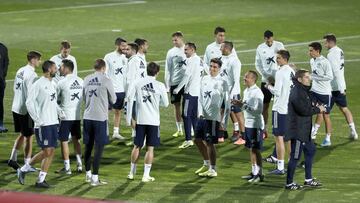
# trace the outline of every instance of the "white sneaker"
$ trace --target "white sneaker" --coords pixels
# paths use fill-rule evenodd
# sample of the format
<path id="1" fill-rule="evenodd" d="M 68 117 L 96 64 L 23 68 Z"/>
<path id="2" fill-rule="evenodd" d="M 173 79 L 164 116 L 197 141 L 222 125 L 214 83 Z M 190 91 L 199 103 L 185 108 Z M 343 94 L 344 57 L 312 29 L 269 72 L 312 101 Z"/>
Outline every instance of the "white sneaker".
<path id="1" fill-rule="evenodd" d="M 82 173 L 82 165 L 78 164 L 77 167 L 77 168 L 76 172 L 81 173 Z"/>
<path id="2" fill-rule="evenodd" d="M 99 179 L 100 180 L 96 181 L 91 180 L 91 184 L 89 185 L 96 187 L 96 186 L 107 185 L 108 183 L 104 181 L 102 181 Z"/>
<path id="3" fill-rule="evenodd" d="M 211 169 L 208 170 L 208 171 L 201 173 L 197 174 L 201 177 L 217 177 L 217 172 L 215 170 Z"/>
<path id="4" fill-rule="evenodd" d="M 315 140 L 316 139 L 317 131 L 313 130 L 311 132 L 311 139 Z"/>
<path id="5" fill-rule="evenodd" d="M 358 138 L 358 134 L 356 132 L 352 131 L 351 132 L 349 138 L 352 139 L 357 140 Z"/>
<path id="6" fill-rule="evenodd" d="M 85 176 L 85 182 L 90 183 L 91 181 L 91 174 L 90 176 L 86 175 Z"/>
<path id="7" fill-rule="evenodd" d="M 112 137 L 113 139 L 117 139 L 121 141 L 125 140 L 125 137 L 124 137 L 118 133 L 114 133 Z"/>
<path id="8" fill-rule="evenodd" d="M 183 149 L 193 146 L 194 144 L 192 140 L 189 140 L 185 141 L 182 143 L 183 144 L 178 147 L 178 148 Z"/>
<path id="9" fill-rule="evenodd" d="M 127 177 L 127 179 L 132 180 L 134 180 L 134 175 L 130 173 L 129 173 Z"/>
<path id="10" fill-rule="evenodd" d="M 151 182 L 155 181 L 155 178 L 150 176 L 146 177 L 143 176 L 142 181 L 143 182 Z"/>

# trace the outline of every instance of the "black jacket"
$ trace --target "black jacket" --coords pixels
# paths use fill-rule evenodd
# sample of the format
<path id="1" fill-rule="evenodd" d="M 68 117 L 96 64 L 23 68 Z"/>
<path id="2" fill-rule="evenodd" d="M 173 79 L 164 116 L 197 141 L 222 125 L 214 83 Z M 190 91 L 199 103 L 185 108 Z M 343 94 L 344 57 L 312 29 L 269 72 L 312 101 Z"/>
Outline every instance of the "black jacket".
<path id="1" fill-rule="evenodd" d="M 303 142 L 307 142 L 311 141 L 312 116 L 315 114 L 320 113 L 320 108 L 313 106 L 311 97 L 310 92 L 310 87 L 308 87 L 303 85 L 295 79 L 293 79 L 294 86 L 291 90 L 289 98 L 288 109 L 288 113 L 286 117 L 287 121 L 286 125 L 285 138 L 286 141 L 293 139 L 299 140 Z"/>
<path id="2" fill-rule="evenodd" d="M 7 73 L 9 63 L 8 52 L 8 51 L 5 45 L 1 43 L 0 44 L 0 81 L 5 81 L 5 80 Z"/>

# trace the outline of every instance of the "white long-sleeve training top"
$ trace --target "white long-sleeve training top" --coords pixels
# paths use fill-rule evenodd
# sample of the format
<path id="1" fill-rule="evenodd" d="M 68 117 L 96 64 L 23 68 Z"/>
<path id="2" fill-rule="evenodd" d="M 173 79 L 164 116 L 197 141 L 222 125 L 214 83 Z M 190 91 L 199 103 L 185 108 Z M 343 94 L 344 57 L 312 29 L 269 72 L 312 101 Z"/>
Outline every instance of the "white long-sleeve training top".
<path id="1" fill-rule="evenodd" d="M 346 85 L 344 73 L 344 68 L 345 64 L 344 57 L 344 53 L 342 49 L 337 46 L 330 48 L 327 58 L 329 61 L 331 65 L 333 73 L 333 79 L 331 82 L 332 91 L 339 91 L 342 93 L 344 93 L 346 89 Z"/>
<path id="2" fill-rule="evenodd" d="M 37 77 L 34 67 L 33 67 L 29 64 L 25 66 L 20 68 L 16 73 L 13 89 L 14 93 L 13 101 L 12 106 L 12 111 L 18 114 L 24 115 L 28 113 L 26 106 L 26 100 L 28 96 L 28 93 L 31 88 L 32 85 Z"/>
<path id="3" fill-rule="evenodd" d="M 221 44 L 216 43 L 216 41 L 210 44 L 206 47 L 205 53 L 203 58 L 206 65 L 209 66 L 210 64 L 211 59 L 216 58 L 220 58 L 222 55 L 222 53 L 220 49 L 221 48 Z M 237 52 L 236 54 L 235 48 L 233 48 L 231 54 L 237 57 Z"/>
<path id="4" fill-rule="evenodd" d="M 112 82 L 116 93 L 121 92 L 125 92 L 126 80 L 127 66 L 128 60 L 124 54 L 120 54 L 118 51 L 114 51 L 105 55 L 104 60 L 106 63 L 106 75 L 110 78 Z"/>
<path id="5" fill-rule="evenodd" d="M 184 76 L 185 72 L 185 67 L 184 69 L 186 58 L 184 51 L 184 46 L 181 47 L 174 47 L 170 49 L 167 53 L 165 63 L 165 72 L 164 79 L 166 88 L 169 90 L 171 86 L 178 85 Z"/>
<path id="6" fill-rule="evenodd" d="M 131 121 L 132 115 L 132 109 L 136 108 L 136 123 L 140 125 L 145 125 L 160 126 L 160 111 L 159 106 L 168 107 L 169 103 L 166 89 L 164 84 L 156 80 L 155 77 L 149 76 L 144 77 L 146 78 L 139 79 L 130 87 L 128 96 L 126 120 L 129 126 Z M 133 106 L 135 100 L 136 107 Z"/>
<path id="7" fill-rule="evenodd" d="M 244 92 L 243 100 L 244 104 L 243 108 L 245 111 L 244 110 L 245 127 L 248 128 L 257 128 L 264 129 L 264 121 L 262 113 L 263 109 L 263 102 L 264 96 L 260 88 L 255 84 L 254 85 L 245 89 Z"/>
<path id="8" fill-rule="evenodd" d="M 59 71 L 61 67 L 62 63 L 62 60 L 67 59 L 73 62 L 74 65 L 73 74 L 77 76 L 77 62 L 74 56 L 70 55 L 69 55 L 65 58 L 62 57 L 61 54 L 57 54 L 50 58 L 50 60 L 54 62 L 56 64 L 58 71 L 56 73 L 55 78 L 54 76 L 53 81 L 57 83 L 59 81 L 65 77 L 63 76 L 61 76 Z"/>
<path id="9" fill-rule="evenodd" d="M 241 64 L 241 63 L 237 56 L 236 56 L 232 54 L 230 55 L 221 57 L 222 64 L 220 72 L 220 76 L 227 82 L 229 88 L 230 94 L 231 99 L 234 95 L 241 94 L 240 84 Z"/>
<path id="10" fill-rule="evenodd" d="M 326 95 L 331 95 L 332 88 L 331 86 L 331 82 L 333 79 L 333 72 L 330 63 L 324 56 L 320 56 L 320 57 L 314 59 L 313 57 L 310 61 L 310 63 L 312 72 L 311 76 L 312 78 L 312 84 L 311 91 L 312 91 L 319 94 Z"/>

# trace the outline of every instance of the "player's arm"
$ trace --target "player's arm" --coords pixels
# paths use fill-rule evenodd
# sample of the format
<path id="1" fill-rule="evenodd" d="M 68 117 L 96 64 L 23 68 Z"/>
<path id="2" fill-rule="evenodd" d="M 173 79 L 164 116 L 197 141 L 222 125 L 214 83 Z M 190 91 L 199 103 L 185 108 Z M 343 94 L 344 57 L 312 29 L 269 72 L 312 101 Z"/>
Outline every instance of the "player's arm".
<path id="1" fill-rule="evenodd" d="M 224 112 L 221 123 L 222 123 L 223 127 L 226 122 L 226 118 L 230 111 L 231 105 L 230 106 L 230 101 L 229 88 L 227 82 L 223 81 L 223 96 L 222 94 L 223 98 L 222 97 L 223 101 L 224 105 L 225 103 Z"/>
<path id="2" fill-rule="evenodd" d="M 126 77 L 126 90 L 128 91 L 131 85 L 136 79 L 136 75 L 138 64 L 135 62 L 138 62 L 133 60 L 129 62 L 132 62 L 128 64 L 128 71 Z"/>
<path id="3" fill-rule="evenodd" d="M 279 97 L 281 93 L 281 91 L 283 84 L 283 80 L 282 76 L 278 71 L 275 76 L 275 86 L 270 85 L 272 84 L 267 84 L 266 86 L 271 93 L 275 96 L 278 96 Z"/>
<path id="4" fill-rule="evenodd" d="M 189 81 L 191 77 L 192 71 L 193 73 L 194 64 L 190 64 L 190 66 L 186 65 L 185 69 L 185 73 L 184 76 L 181 81 L 177 87 L 178 88 L 175 88 L 173 92 L 174 94 L 178 94 L 179 91 L 187 84 L 188 84 Z"/>
<path id="5" fill-rule="evenodd" d="M 107 79 L 105 84 L 106 86 L 106 87 L 108 94 L 108 98 L 110 103 L 113 104 L 115 103 L 117 98 L 116 97 L 115 91 L 112 83 L 110 79 Z"/>
<path id="6" fill-rule="evenodd" d="M 129 127 L 131 124 L 132 113 L 133 103 L 135 99 L 136 90 L 135 85 L 136 84 L 132 84 L 129 89 L 128 94 L 127 92 L 126 102 L 127 100 L 126 117 L 126 122 Z"/>
<path id="7" fill-rule="evenodd" d="M 34 86 L 33 85 L 29 91 L 29 93 L 26 102 L 26 106 L 29 114 L 34 121 L 36 123 L 41 126 L 43 125 L 43 121 L 41 121 L 41 120 L 38 115 L 39 115 L 39 108 L 37 105 L 37 104 L 36 100 L 39 95 L 39 87 L 35 85 Z"/>
<path id="8" fill-rule="evenodd" d="M 211 58 L 210 60 L 208 55 L 209 51 L 208 49 L 210 49 L 208 47 L 207 47 L 204 54 L 203 60 L 209 67 L 210 64 L 210 62 Z"/>
<path id="9" fill-rule="evenodd" d="M 173 67 L 172 59 L 171 59 L 169 51 L 168 51 L 165 62 L 165 71 L 164 78 L 166 90 L 169 91 L 170 89 L 170 71 L 169 69 Z"/>
<path id="10" fill-rule="evenodd" d="M 333 72 L 331 66 L 329 62 L 326 62 L 321 64 L 321 68 L 322 68 L 324 73 L 321 75 L 317 74 L 313 74 L 311 75 L 313 79 L 320 81 L 329 81 L 333 80 Z"/>
<path id="11" fill-rule="evenodd" d="M 263 65 L 261 59 L 260 50 L 257 49 L 256 51 L 255 62 L 255 67 L 256 69 L 262 76 L 267 77 L 268 75 L 264 70 Z"/>
<path id="12" fill-rule="evenodd" d="M 300 95 L 296 97 L 292 97 L 292 95 L 290 95 L 289 105 L 291 105 L 294 109 L 298 115 L 303 116 L 312 116 L 312 115 L 320 113 L 320 109 L 319 108 L 315 106 L 311 106 L 311 108 L 309 108 L 309 103 L 312 103 L 305 100 L 306 96 L 307 95 L 303 95 L 302 99 L 301 97 L 300 99 Z"/>
<path id="13" fill-rule="evenodd" d="M 74 66 L 73 73 L 76 77 L 77 76 L 78 70 L 76 58 L 74 56 L 73 61 Z"/>
<path id="14" fill-rule="evenodd" d="M 241 62 L 238 60 L 236 60 L 234 64 L 232 66 L 232 73 L 234 77 L 234 84 L 233 88 L 234 87 L 231 93 L 229 94 L 231 95 L 240 94 L 240 82 L 241 66 Z M 237 91 L 239 92 L 236 92 Z"/>
<path id="15" fill-rule="evenodd" d="M 167 107 L 168 107 L 169 103 L 168 97 L 167 95 L 167 91 L 164 85 L 161 82 L 160 89 L 161 93 L 160 98 L 160 106 Z"/>
<path id="16" fill-rule="evenodd" d="M 343 94 L 345 91 L 345 87 L 341 84 L 343 84 L 341 81 L 341 76 L 342 72 L 341 71 L 342 66 L 341 61 L 341 55 L 339 54 L 337 55 L 329 55 L 328 59 L 331 65 L 333 73 L 334 80 L 336 81 L 338 87 L 340 92 Z"/>
<path id="17" fill-rule="evenodd" d="M 245 110 L 254 114 L 261 114 L 263 110 L 263 95 L 260 95 L 258 92 L 254 97 L 249 99 L 248 103 L 245 103 L 243 106 L 243 107 Z"/>
<path id="18" fill-rule="evenodd" d="M 106 54 L 104 58 L 105 64 L 105 74 L 108 75 L 110 65 L 109 62 L 108 57 Z"/>

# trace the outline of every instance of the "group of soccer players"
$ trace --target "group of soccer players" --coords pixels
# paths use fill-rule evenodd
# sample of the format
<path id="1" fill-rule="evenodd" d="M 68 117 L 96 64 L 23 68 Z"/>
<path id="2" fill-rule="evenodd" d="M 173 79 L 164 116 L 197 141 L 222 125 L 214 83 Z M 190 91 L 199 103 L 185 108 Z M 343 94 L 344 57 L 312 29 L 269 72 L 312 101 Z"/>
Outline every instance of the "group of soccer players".
<path id="1" fill-rule="evenodd" d="M 72 140 L 76 154 L 77 172 L 82 172 L 81 125 L 81 105 L 84 100 L 83 129 L 85 180 L 93 186 L 108 184 L 99 179 L 99 168 L 104 146 L 109 143 L 108 122 L 108 111 L 114 109 L 114 125 L 112 138 L 125 141 L 125 137 L 120 134 L 120 122 L 123 108 L 126 114 L 126 122 L 132 129 L 132 141 L 126 144 L 133 146 L 131 156 L 130 171 L 127 178 L 131 180 L 135 179 L 137 165 L 141 148 L 146 147 L 142 182 L 153 182 L 156 178 L 149 176 L 154 156 L 154 147 L 160 146 L 160 106 L 168 107 L 168 93 L 175 110 L 176 130 L 172 137 L 184 136 L 185 140 L 178 148 L 183 149 L 196 145 L 203 159 L 203 164 L 195 173 L 202 177 L 217 177 L 215 144 L 228 138 L 227 128 L 229 116 L 233 124 L 232 143 L 250 148 L 251 174 L 242 177 L 250 182 L 263 181 L 264 177 L 261 154 L 263 139 L 267 138 L 268 112 L 272 98 L 272 131 L 276 143 L 273 154 L 263 160 L 277 164 L 277 168 L 268 174 L 285 175 L 285 145 L 290 152 L 290 145 L 284 140 L 289 97 L 297 69 L 295 65 L 289 64 L 290 54 L 281 42 L 275 41 L 271 30 L 264 31 L 264 42 L 257 47 L 255 59 L 255 70 L 248 71 L 243 75 L 244 93 L 240 87 L 241 64 L 232 42 L 225 40 L 225 29 L 217 26 L 214 31 L 215 41 L 207 46 L 203 59 L 196 53 L 197 48 L 195 43 L 189 42 L 185 43 L 183 33 L 177 31 L 171 35 L 174 47 L 167 52 L 165 63 L 165 84 L 156 80 L 161 67 L 154 62 L 146 63 L 146 55 L 149 45 L 146 39 L 136 39 L 132 43 L 118 37 L 115 41 L 115 50 L 105 55 L 104 59 L 97 59 L 94 64 L 94 73 L 89 75 L 83 80 L 77 76 L 77 65 L 75 57 L 70 55 L 71 47 L 70 42 L 66 41 L 61 42 L 60 53 L 42 63 L 42 76 L 38 78 L 35 69 L 41 65 L 41 53 L 32 50 L 27 54 L 28 64 L 17 71 L 14 83 L 14 98 L 12 107 L 15 129 L 20 134 L 15 141 L 8 164 L 16 170 L 19 182 L 24 185 L 26 172 L 35 172 L 34 163 L 41 162 L 41 168 L 35 186 L 45 188 L 50 187 L 45 179 L 53 158 L 58 139 L 61 144 L 61 151 L 65 166 L 55 172 L 71 175 L 68 140 Z M 336 44 L 336 35 L 329 34 L 324 37 L 324 45 L 330 51 L 326 58 L 321 55 L 322 47 L 320 43 L 314 42 L 309 45 L 311 73 L 313 81 L 311 90 L 314 104 L 327 110 L 318 114 L 311 133 L 314 140 L 322 120 L 325 120 L 326 136 L 321 146 L 330 146 L 331 127 L 330 110 L 336 103 L 345 116 L 351 130 L 350 136 L 353 140 L 358 138 L 351 113 L 347 106 L 344 73 L 344 53 Z M 41 151 L 32 157 L 32 136 L 34 132 Z M 17 164 L 17 153 L 24 143 L 24 166 Z M 261 88 L 255 84 L 261 75 Z M 94 148 L 93 160 L 91 157 Z"/>

